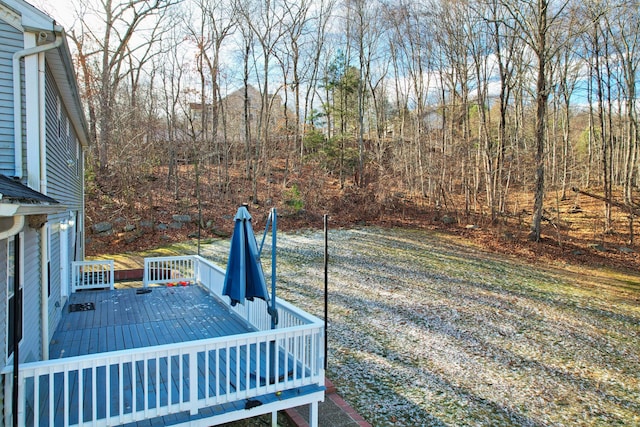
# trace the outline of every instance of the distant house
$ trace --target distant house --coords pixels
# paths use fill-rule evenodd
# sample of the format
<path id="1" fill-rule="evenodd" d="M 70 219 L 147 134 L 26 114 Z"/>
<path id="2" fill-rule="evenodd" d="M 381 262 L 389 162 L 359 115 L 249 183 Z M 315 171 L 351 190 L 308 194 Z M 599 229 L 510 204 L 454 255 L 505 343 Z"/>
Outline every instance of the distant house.
<path id="1" fill-rule="evenodd" d="M 226 125 L 226 137 L 231 141 L 243 141 L 245 137 L 245 88 L 240 88 L 222 99 L 218 112 L 219 116 L 218 126 Z M 246 87 L 246 96 L 248 103 L 248 117 L 250 136 L 255 139 L 258 132 L 262 101 L 261 91 L 250 85 Z M 271 133 L 277 132 L 285 126 L 285 111 L 281 96 L 274 94 L 268 94 L 269 124 Z M 213 109 L 211 104 L 207 104 L 203 107 L 203 103 L 189 103 L 189 111 L 194 130 L 199 133 L 202 129 L 203 118 L 209 130 L 212 124 Z M 292 111 L 288 111 L 290 121 L 295 121 L 295 115 Z"/>
<path id="2" fill-rule="evenodd" d="M 223 112 L 226 118 L 228 134 L 232 140 L 243 140 L 245 131 L 244 114 L 244 108 L 245 90 L 242 88 L 233 92 L 222 100 Z M 267 98 L 269 111 L 268 124 L 270 128 L 269 131 L 274 137 L 279 132 L 281 133 L 285 125 L 285 110 L 284 105 L 280 96 L 276 94 L 268 94 Z M 250 130 L 250 135 L 254 138 L 258 136 L 259 121 L 261 112 L 262 96 L 261 92 L 249 85 L 247 88 L 246 94 L 248 101 L 248 118 Z M 295 119 L 294 112 L 288 111 L 289 120 L 293 122 Z"/>
<path id="3" fill-rule="evenodd" d="M 88 135 L 70 54 L 64 31 L 52 18 L 22 0 L 0 0 L 0 365 L 11 365 L 17 349 L 20 363 L 49 359 L 49 343 L 68 297 L 72 262 L 83 259 L 84 194 L 83 189 L 84 151 L 88 143 Z"/>

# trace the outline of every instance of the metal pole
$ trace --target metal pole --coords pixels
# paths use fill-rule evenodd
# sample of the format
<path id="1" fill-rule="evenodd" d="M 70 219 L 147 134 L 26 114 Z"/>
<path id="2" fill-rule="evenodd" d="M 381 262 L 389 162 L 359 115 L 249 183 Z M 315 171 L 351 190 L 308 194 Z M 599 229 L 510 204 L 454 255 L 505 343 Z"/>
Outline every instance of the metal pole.
<path id="1" fill-rule="evenodd" d="M 327 369 L 328 359 L 327 361 L 328 355 L 328 216 L 326 213 L 323 218 L 324 226 L 324 324 L 325 328 L 324 335 L 324 366 L 325 370 Z"/>
<path id="2" fill-rule="evenodd" d="M 21 276 L 20 267 L 20 247 L 22 243 L 19 238 L 19 234 L 16 234 L 14 242 L 14 284 L 13 307 L 14 316 L 13 321 L 13 371 L 12 398 L 13 426 L 18 427 L 18 409 L 19 387 L 19 342 L 21 338 L 22 324 L 22 315 L 21 304 L 22 296 L 20 276 Z"/>
<path id="3" fill-rule="evenodd" d="M 273 210 L 269 213 L 265 227 L 259 250 L 258 251 L 258 255 L 261 255 L 264 244 L 266 237 L 268 231 L 272 220 L 273 214 Z M 273 231 L 272 229 L 272 233 L 273 235 Z"/>
<path id="4" fill-rule="evenodd" d="M 276 298 L 276 254 L 277 232 L 277 215 L 276 208 L 272 208 L 272 261 L 271 270 L 272 268 L 271 277 L 272 285 L 271 294 L 272 302 L 271 304 L 274 315 L 271 316 L 271 325 L 272 329 L 276 329 L 277 317 L 274 313 L 277 313 Z"/>
<path id="5" fill-rule="evenodd" d="M 271 288 L 271 305 L 270 309 L 271 321 L 271 330 L 276 329 L 277 321 L 276 292 L 276 252 L 277 216 L 276 209 L 272 207 L 271 215 L 272 223 L 271 221 L 272 231 L 272 251 L 271 280 L 272 285 Z M 276 375 L 276 350 L 275 341 L 273 340 L 269 342 L 270 375 L 269 381 L 271 385 L 277 381 Z"/>

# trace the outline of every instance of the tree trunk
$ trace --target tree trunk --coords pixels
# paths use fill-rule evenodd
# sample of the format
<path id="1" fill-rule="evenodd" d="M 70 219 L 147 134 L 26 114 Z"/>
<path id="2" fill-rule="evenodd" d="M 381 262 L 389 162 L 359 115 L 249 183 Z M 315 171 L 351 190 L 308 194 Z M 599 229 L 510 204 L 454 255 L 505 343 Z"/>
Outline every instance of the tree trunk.
<path id="1" fill-rule="evenodd" d="M 539 0 L 539 25 L 537 31 L 537 44 L 536 55 L 538 60 L 538 64 L 536 90 L 536 112 L 535 135 L 536 144 L 535 161 L 536 168 L 535 173 L 535 191 L 533 212 L 533 216 L 529 236 L 530 240 L 538 242 L 541 236 L 541 224 L 544 208 L 545 172 L 544 165 L 545 131 L 548 93 L 546 83 L 547 59 L 546 37 L 547 35 L 547 4 L 546 0 Z"/>

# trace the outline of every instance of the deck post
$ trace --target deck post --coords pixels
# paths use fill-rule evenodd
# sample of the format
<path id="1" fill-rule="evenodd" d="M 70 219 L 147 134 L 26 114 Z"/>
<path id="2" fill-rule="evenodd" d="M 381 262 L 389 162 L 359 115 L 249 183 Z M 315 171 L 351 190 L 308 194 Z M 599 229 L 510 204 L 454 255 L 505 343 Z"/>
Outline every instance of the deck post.
<path id="1" fill-rule="evenodd" d="M 190 414 L 195 416 L 198 412 L 198 404 L 197 400 L 198 396 L 198 377 L 197 358 L 196 353 L 190 352 L 189 355 L 189 398 Z"/>
<path id="2" fill-rule="evenodd" d="M 309 404 L 309 426 L 312 427 L 318 427 L 318 403 L 319 402 L 315 401 Z"/>
<path id="3" fill-rule="evenodd" d="M 273 411 L 272 414 L 272 418 L 271 423 L 272 427 L 278 427 L 278 413 L 277 411 Z"/>
<path id="4" fill-rule="evenodd" d="M 143 279 L 143 288 L 147 288 L 149 283 L 150 278 L 149 275 L 149 266 L 150 260 L 146 258 L 144 260 Z"/>

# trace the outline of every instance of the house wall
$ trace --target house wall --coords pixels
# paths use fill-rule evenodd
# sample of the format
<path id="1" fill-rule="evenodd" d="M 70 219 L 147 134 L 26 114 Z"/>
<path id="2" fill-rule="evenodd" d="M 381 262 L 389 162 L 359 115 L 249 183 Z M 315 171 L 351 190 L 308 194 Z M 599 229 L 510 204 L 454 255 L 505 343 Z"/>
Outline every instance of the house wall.
<path id="1" fill-rule="evenodd" d="M 24 40 L 23 33 L 10 25 L 6 22 L 0 19 L 0 173 L 9 176 L 14 176 L 14 133 L 13 110 L 14 106 L 13 99 L 13 53 L 23 48 L 24 44 Z"/>
<path id="2" fill-rule="evenodd" d="M 47 317 L 49 321 L 49 335 L 53 334 L 58 323 L 66 300 L 61 294 L 61 268 L 60 239 L 66 236 L 68 252 L 66 258 L 69 263 L 66 270 L 70 275 L 72 261 L 82 259 L 83 230 L 77 227 L 82 224 L 83 206 L 83 153 L 77 137 L 68 119 L 67 112 L 62 104 L 51 73 L 47 68 L 45 79 L 46 149 L 46 193 L 68 208 L 62 213 L 49 216 L 46 225 L 50 238 L 44 237 L 50 245 L 47 251 L 50 271 L 49 282 L 41 280 L 42 268 L 40 242 L 42 238 L 38 231 L 25 226 L 24 240 L 25 286 L 24 290 L 25 306 L 24 319 L 30 327 L 23 340 L 21 351 L 21 362 L 41 359 L 42 310 L 40 285 L 47 286 L 49 300 Z M 24 47 L 24 36 L 22 32 L 0 19 L 0 173 L 10 176 L 14 176 L 14 143 L 12 59 L 13 53 Z M 0 241 L 0 314 L 6 312 L 6 241 Z M 0 316 L 0 362 L 6 362 L 6 315 Z M 60 224 L 70 220 L 69 211 L 75 213 L 76 226 L 62 234 Z M 23 148 L 23 165 L 26 166 L 26 152 Z M 23 136 L 27 132 L 23 121 Z M 23 112 L 25 107 L 23 92 Z"/>
<path id="3" fill-rule="evenodd" d="M 7 361 L 7 354 L 6 350 L 7 346 L 7 333 L 6 335 L 7 321 L 6 317 L 7 309 L 7 239 L 0 240 L 0 317 L 0 363 L 3 368 Z"/>
<path id="4" fill-rule="evenodd" d="M 20 347 L 20 362 L 30 362 L 40 360 L 41 356 L 40 334 L 41 328 L 40 314 L 41 310 L 40 297 L 40 266 L 40 252 L 36 250 L 39 246 L 39 233 L 25 224 L 21 237 L 21 244 L 23 248 L 21 252 L 22 260 L 21 264 L 23 281 L 23 318 L 24 330 L 23 337 Z M 0 240 L 0 314 L 0 359 L 3 367 L 7 362 L 7 333 L 6 314 L 8 310 L 7 303 L 7 239 Z"/>
<path id="5" fill-rule="evenodd" d="M 49 325 L 49 333 L 52 334 L 58 324 L 66 299 L 62 295 L 61 286 L 67 286 L 71 271 L 70 263 L 76 260 L 81 260 L 84 252 L 82 245 L 83 240 L 82 229 L 78 227 L 82 222 L 84 200 L 83 189 L 83 157 L 81 145 L 68 119 L 68 115 L 62 103 L 51 72 L 47 67 L 46 80 L 46 167 L 47 195 L 54 198 L 66 207 L 65 211 L 59 214 L 49 216 L 48 228 L 50 228 L 51 244 L 49 250 L 50 270 Z M 68 260 L 65 279 L 61 277 L 61 258 Z M 67 252 L 65 257 L 60 252 L 62 238 L 67 239 Z M 71 225 L 70 211 L 74 213 L 75 224 Z"/>
<path id="6" fill-rule="evenodd" d="M 39 233 L 25 224 L 22 237 L 22 244 L 24 248 L 23 255 L 23 287 L 24 291 L 23 312 L 24 331 L 23 338 L 20 349 L 20 362 L 29 362 L 41 360 L 41 322 L 40 273 Z"/>
<path id="7" fill-rule="evenodd" d="M 14 130 L 13 67 L 13 53 L 24 48 L 24 36 L 22 32 L 0 18 L 0 173 L 9 176 L 15 176 L 14 151 L 15 134 Z M 22 362 L 39 360 L 41 356 L 41 350 L 40 339 L 41 333 L 40 264 L 39 236 L 37 231 L 32 229 L 25 225 L 22 236 L 23 255 L 22 262 L 23 273 L 24 305 L 23 320 L 29 332 L 24 334 L 20 350 L 20 358 Z M 7 354 L 6 350 L 7 342 L 6 326 L 7 298 L 7 241 L 3 239 L 0 243 L 0 360 L 3 367 L 7 360 Z M 25 95 L 23 89 L 22 98 L 22 110 L 25 111 Z M 26 127 L 23 119 L 23 135 L 26 135 Z M 23 161 L 26 153 L 23 143 Z M 24 78 L 20 79 L 24 89 Z"/>

